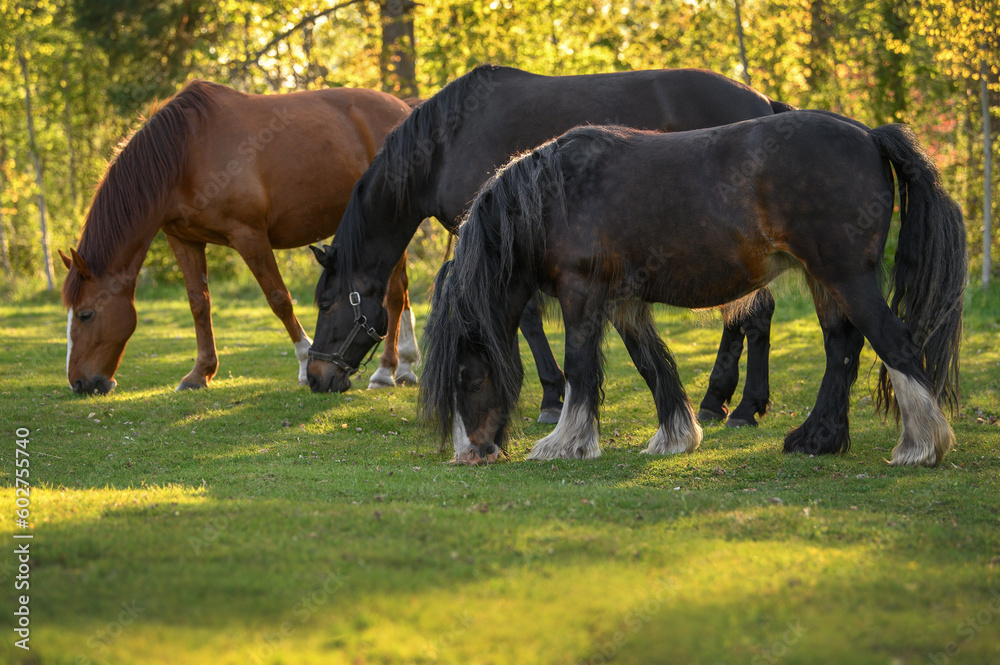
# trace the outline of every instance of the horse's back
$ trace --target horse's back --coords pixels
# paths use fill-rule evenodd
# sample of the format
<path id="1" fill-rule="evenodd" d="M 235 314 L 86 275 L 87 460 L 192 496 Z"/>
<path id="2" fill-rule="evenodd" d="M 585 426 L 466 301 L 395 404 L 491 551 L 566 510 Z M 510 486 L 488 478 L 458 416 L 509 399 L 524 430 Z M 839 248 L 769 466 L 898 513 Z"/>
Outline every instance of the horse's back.
<path id="1" fill-rule="evenodd" d="M 562 269 L 589 270 L 606 264 L 608 276 L 649 273 L 651 261 L 657 268 L 643 283 L 657 299 L 677 306 L 698 307 L 720 304 L 763 286 L 791 265 L 790 256 L 817 270 L 830 263 L 848 261 L 871 266 L 880 259 L 892 203 L 891 175 L 864 127 L 821 114 L 791 113 L 715 128 L 669 134 L 608 129 L 625 140 L 610 142 L 600 138 L 601 128 L 577 130 L 560 138 L 560 156 L 567 169 L 566 207 L 572 224 L 549 223 L 548 245 L 564 253 Z M 690 284 L 712 284 L 711 294 L 703 289 L 690 301 Z M 860 234 L 851 231 L 860 224 Z"/>
<path id="2" fill-rule="evenodd" d="M 201 233 L 190 226 L 208 228 L 213 234 L 228 237 L 241 226 L 265 230 L 275 248 L 297 247 L 332 235 L 343 213 L 355 182 L 368 166 L 386 134 L 411 111 L 407 105 L 388 94 L 370 90 L 342 88 L 269 95 L 248 95 L 234 91 L 218 95 L 213 112 L 206 117 L 189 154 L 186 181 L 180 189 L 180 204 L 189 214 L 171 227 L 179 236 Z"/>
<path id="3" fill-rule="evenodd" d="M 668 69 L 567 76 L 543 76 L 509 68 L 482 69 L 483 84 L 474 90 L 488 91 L 484 101 L 477 101 L 474 112 L 459 113 L 461 122 L 452 141 L 452 149 L 445 151 L 433 175 L 439 189 L 438 204 L 441 209 L 424 211 L 451 219 L 458 218 L 484 182 L 513 155 L 532 148 L 577 126 L 615 124 L 634 128 L 664 132 L 683 131 L 732 123 L 773 113 L 769 99 L 754 89 L 715 73 L 698 69 Z"/>

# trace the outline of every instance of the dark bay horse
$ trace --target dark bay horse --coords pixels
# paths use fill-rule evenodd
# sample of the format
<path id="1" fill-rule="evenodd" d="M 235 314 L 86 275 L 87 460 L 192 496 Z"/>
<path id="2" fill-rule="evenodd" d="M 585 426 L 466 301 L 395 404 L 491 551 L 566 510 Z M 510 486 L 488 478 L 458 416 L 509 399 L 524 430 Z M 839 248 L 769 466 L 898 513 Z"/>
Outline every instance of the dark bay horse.
<path id="1" fill-rule="evenodd" d="M 865 337 L 882 360 L 877 405 L 902 417 L 902 433 L 891 460 L 898 465 L 936 465 L 955 439 L 941 406 L 957 403 L 963 295 L 968 268 L 961 209 L 942 188 L 938 171 L 905 125 L 889 125 L 870 130 L 822 112 L 794 111 L 717 128 L 671 134 L 656 134 L 617 127 L 576 129 L 510 163 L 483 188 L 463 225 L 450 274 L 441 276 L 424 339 L 426 358 L 421 397 L 425 415 L 440 424 L 442 436 L 470 442 L 458 462 L 493 461 L 507 445 L 509 419 L 524 378 L 515 337 L 520 313 L 538 289 L 559 299 L 566 327 L 566 403 L 555 431 L 535 444 L 529 458 L 592 458 L 600 455 L 597 422 L 603 376 L 601 345 L 607 320 L 615 326 L 654 397 L 659 426 L 644 452 L 662 454 L 694 451 L 702 433 L 671 357 L 654 327 L 648 302 L 691 308 L 713 307 L 752 295 L 787 268 L 804 269 L 824 336 L 827 363 L 814 410 L 784 439 L 785 452 L 834 453 L 849 449 L 849 399 Z M 893 169 L 900 186 L 901 227 L 891 280 L 891 304 L 886 304 L 880 287 L 884 250 L 895 200 Z"/>
<path id="2" fill-rule="evenodd" d="M 453 231 L 483 183 L 512 156 L 580 125 L 613 123 L 648 130 L 675 131 L 716 126 L 791 109 L 744 85 L 708 71 L 687 69 L 615 73 L 580 76 L 545 77 L 510 68 L 483 66 L 454 81 L 423 103 L 390 135 L 355 189 L 334 243 L 319 260 L 325 269 L 317 286 L 317 298 L 321 304 L 308 371 L 310 385 L 314 391 L 348 390 L 351 371 L 375 343 L 367 334 L 358 334 L 357 316 L 376 317 L 395 258 L 401 255 L 423 219 L 433 216 Z M 755 415 L 765 413 L 768 403 L 767 365 L 770 319 L 775 304 L 767 292 L 751 315 L 727 327 L 702 409 L 705 415 L 725 419 L 726 406 L 736 387 L 744 330 L 749 336 L 748 373 L 742 404 L 730 415 L 730 424 L 756 424 Z M 545 338 L 537 308 L 530 302 L 519 325 L 534 355 L 544 392 L 540 422 L 557 422 L 565 381 Z M 360 311 L 350 304 L 350 293 L 359 294 Z"/>
<path id="3" fill-rule="evenodd" d="M 219 367 L 212 327 L 205 252 L 206 242 L 233 247 L 245 261 L 292 339 L 299 364 L 299 381 L 304 382 L 310 340 L 295 317 L 290 296 L 279 273 L 272 249 L 299 247 L 332 235 L 344 212 L 353 185 L 367 167 L 387 133 L 411 111 L 406 104 L 386 93 L 356 89 L 334 89 L 276 95 L 247 95 L 219 85 L 196 80 L 174 96 L 122 145 L 97 188 L 77 249 L 62 257 L 69 271 L 63 289 L 63 299 L 69 310 L 67 336 L 67 374 L 75 392 L 106 393 L 116 386 L 114 376 L 137 320 L 134 304 L 136 277 L 156 232 L 163 230 L 183 272 L 196 330 L 198 353 L 194 367 L 181 381 L 178 389 L 206 387 Z M 406 303 L 405 258 L 393 257 L 388 321 L 388 340 L 381 364 L 396 367 L 396 341 L 401 315 L 404 329 L 411 318 L 402 314 Z M 387 333 L 385 314 L 378 321 L 380 336 Z"/>

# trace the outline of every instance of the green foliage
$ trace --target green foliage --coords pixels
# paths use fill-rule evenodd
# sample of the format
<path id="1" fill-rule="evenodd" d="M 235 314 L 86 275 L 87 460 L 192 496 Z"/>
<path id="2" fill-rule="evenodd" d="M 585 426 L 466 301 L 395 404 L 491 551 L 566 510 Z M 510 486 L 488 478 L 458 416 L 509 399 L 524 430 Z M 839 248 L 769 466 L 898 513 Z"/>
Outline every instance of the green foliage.
<path id="1" fill-rule="evenodd" d="M 38 147 L 43 163 L 53 246 L 64 249 L 75 244 L 92 190 L 119 140 L 140 121 L 151 100 L 173 94 L 186 79 L 204 77 L 251 92 L 273 92 L 329 86 L 382 87 L 381 6 L 373 0 L 307 2 L 228 0 L 219 3 L 106 0 L 48 0 L 27 4 L 0 0 L 0 71 L 16 73 L 19 43 L 30 63 Z M 949 189 L 964 205 L 974 262 L 981 254 L 982 169 L 978 79 L 983 61 L 996 103 L 1000 68 L 1000 3 L 953 0 L 902 3 L 885 0 L 754 0 L 740 3 L 751 83 L 769 96 L 800 106 L 832 109 L 873 125 L 899 119 L 913 124 L 944 172 Z M 484 62 L 513 65 L 545 74 L 568 74 L 661 67 L 704 67 L 743 80 L 737 47 L 734 6 L 730 0 L 656 0 L 651 2 L 579 0 L 434 0 L 418 3 L 413 11 L 418 88 L 426 98 L 455 77 Z M 27 149 L 23 81 L 14 74 L 0 78 L 0 211 L 14 271 L 1 288 L 7 293 L 30 288 L 42 268 L 35 184 Z M 159 282 L 172 280 L 172 258 L 164 242 L 155 243 L 147 264 L 147 279 Z M 241 274 L 229 252 L 214 253 L 210 268 L 216 278 Z"/>

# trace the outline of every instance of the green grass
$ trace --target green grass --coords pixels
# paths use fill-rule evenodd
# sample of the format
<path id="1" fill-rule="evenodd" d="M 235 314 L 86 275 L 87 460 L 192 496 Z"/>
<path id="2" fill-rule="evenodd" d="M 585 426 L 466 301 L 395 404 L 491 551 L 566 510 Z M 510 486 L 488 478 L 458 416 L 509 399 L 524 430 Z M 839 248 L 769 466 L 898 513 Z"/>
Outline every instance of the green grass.
<path id="1" fill-rule="evenodd" d="M 784 432 L 801 422 L 814 400 L 823 366 L 821 335 L 808 301 L 794 288 L 780 289 L 772 346 L 772 411 L 757 431 L 708 427 L 695 454 L 657 459 L 638 454 L 655 428 L 651 398 L 616 336 L 610 335 L 599 461 L 526 463 L 530 443 L 550 429 L 534 422 L 540 391 L 530 366 L 512 461 L 484 468 L 451 468 L 432 433 L 417 420 L 415 388 L 318 396 L 295 385 L 296 365 L 290 344 L 261 296 L 244 285 L 215 288 L 215 321 L 222 370 L 207 391 L 174 393 L 173 388 L 194 362 L 195 342 L 186 300 L 176 287 L 140 291 L 138 330 L 128 347 L 114 394 L 96 399 L 73 396 L 65 382 L 65 313 L 53 297 L 34 296 L 0 307 L 0 495 L 4 499 L 0 663 L 297 664 L 320 663 L 706 663 L 1000 663 L 1000 297 L 973 294 L 967 316 L 963 410 L 953 420 L 958 443 L 936 470 L 887 466 L 897 430 L 875 418 L 870 400 L 872 353 L 866 348 L 852 412 L 853 449 L 846 455 L 813 458 L 780 454 Z M 32 501 L 31 652 L 14 648 L 14 525 L 14 431 L 30 428 Z M 663 309 L 657 319 L 695 402 L 702 397 L 719 337 L 714 316 Z M 294 288 L 305 327 L 313 327 L 309 285 Z M 561 357 L 561 334 L 553 323 L 552 345 Z"/>

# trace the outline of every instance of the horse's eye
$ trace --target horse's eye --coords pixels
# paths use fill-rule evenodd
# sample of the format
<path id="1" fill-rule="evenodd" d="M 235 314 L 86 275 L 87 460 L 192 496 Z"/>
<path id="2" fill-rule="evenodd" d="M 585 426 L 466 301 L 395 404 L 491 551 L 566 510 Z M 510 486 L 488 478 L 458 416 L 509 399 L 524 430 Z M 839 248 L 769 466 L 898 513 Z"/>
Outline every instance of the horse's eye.
<path id="1" fill-rule="evenodd" d="M 90 321 L 94 318 L 95 314 L 93 311 L 82 311 L 78 314 L 78 318 L 82 323 L 86 323 Z"/>
<path id="2" fill-rule="evenodd" d="M 483 381 L 481 380 L 473 383 L 469 388 L 469 392 L 476 393 L 480 392 L 483 388 Z"/>
<path id="3" fill-rule="evenodd" d="M 325 312 L 330 310 L 332 308 L 333 304 L 332 302 L 328 301 L 321 301 L 319 304 L 320 309 Z"/>

